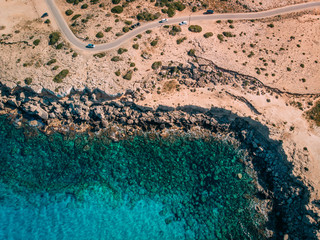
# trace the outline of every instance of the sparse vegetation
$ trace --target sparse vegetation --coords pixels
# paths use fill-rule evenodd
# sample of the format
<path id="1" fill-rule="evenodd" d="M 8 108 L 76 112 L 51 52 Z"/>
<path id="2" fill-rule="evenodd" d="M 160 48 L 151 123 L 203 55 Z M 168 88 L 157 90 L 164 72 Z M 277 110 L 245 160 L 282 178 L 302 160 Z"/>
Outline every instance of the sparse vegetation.
<path id="1" fill-rule="evenodd" d="M 110 32 L 112 29 L 112 27 L 107 27 L 104 31 L 106 32 Z"/>
<path id="2" fill-rule="evenodd" d="M 65 69 L 63 70 L 56 75 L 53 79 L 53 81 L 57 83 L 61 83 L 65 77 L 69 74 L 69 70 Z"/>
<path id="3" fill-rule="evenodd" d="M 182 31 L 180 26 L 174 25 L 173 25 L 171 30 L 169 32 L 170 35 L 174 36 L 178 33 Z"/>
<path id="4" fill-rule="evenodd" d="M 119 53 L 117 54 L 122 54 L 128 51 L 127 49 L 123 48 L 119 48 L 117 52 Z"/>
<path id="5" fill-rule="evenodd" d="M 132 46 L 134 49 L 138 49 L 139 48 L 139 44 L 133 44 Z"/>
<path id="6" fill-rule="evenodd" d="M 60 37 L 60 33 L 58 32 L 52 32 L 49 36 L 49 45 L 53 45 L 59 41 Z"/>
<path id="7" fill-rule="evenodd" d="M 139 13 L 136 17 L 138 20 L 151 21 L 158 19 L 161 15 L 159 12 L 154 14 L 147 12 L 141 12 L 143 13 Z"/>
<path id="8" fill-rule="evenodd" d="M 188 55 L 193 57 L 194 55 L 195 57 L 195 49 L 191 49 L 188 51 Z"/>
<path id="9" fill-rule="evenodd" d="M 65 14 L 68 16 L 72 15 L 74 13 L 73 10 L 69 9 L 67 10 L 66 10 Z"/>
<path id="10" fill-rule="evenodd" d="M 203 37 L 208 38 L 213 36 L 213 33 L 212 32 L 208 32 L 203 35 L 205 36 Z"/>
<path id="11" fill-rule="evenodd" d="M 158 41 L 159 40 L 153 40 L 152 42 L 151 40 L 151 44 L 150 42 L 151 46 L 153 46 L 153 47 L 157 45 Z"/>
<path id="12" fill-rule="evenodd" d="M 315 121 L 316 125 L 319 126 L 320 126 L 320 101 L 318 101 L 314 106 L 314 107 L 307 112 L 307 116 L 312 120 Z"/>
<path id="13" fill-rule="evenodd" d="M 106 56 L 106 53 L 96 53 L 98 54 L 94 54 L 93 56 L 98 58 L 102 58 Z"/>
<path id="14" fill-rule="evenodd" d="M 123 60 L 118 56 L 115 56 L 111 58 L 111 61 L 116 62 Z"/>
<path id="15" fill-rule="evenodd" d="M 123 79 L 127 80 L 131 80 L 132 78 L 133 71 L 131 70 L 127 71 L 127 72 L 123 77 Z"/>
<path id="16" fill-rule="evenodd" d="M 101 32 L 98 32 L 96 35 L 97 38 L 103 38 L 104 36 L 105 35 Z"/>
<path id="17" fill-rule="evenodd" d="M 48 61 L 46 65 L 49 65 L 47 66 L 51 65 L 52 65 L 52 64 L 57 62 L 56 59 L 52 59 Z"/>
<path id="18" fill-rule="evenodd" d="M 153 63 L 151 67 L 152 67 L 153 70 L 156 70 L 162 66 L 162 62 L 161 61 L 157 61 Z"/>
<path id="19" fill-rule="evenodd" d="M 224 41 L 224 36 L 222 34 L 218 34 L 217 37 L 220 41 L 220 42 Z"/>
<path id="20" fill-rule="evenodd" d="M 81 15 L 82 14 L 77 14 L 73 16 L 71 20 L 73 20 L 73 21 L 80 17 Z"/>
<path id="21" fill-rule="evenodd" d="M 30 85 L 32 82 L 32 78 L 30 77 L 28 77 L 24 79 L 24 81 L 26 85 Z"/>
<path id="22" fill-rule="evenodd" d="M 37 39 L 33 41 L 33 44 L 36 46 L 38 46 L 40 42 L 40 39 Z"/>
<path id="23" fill-rule="evenodd" d="M 120 76 L 121 74 L 120 70 L 117 70 L 115 73 L 116 76 Z"/>
<path id="24" fill-rule="evenodd" d="M 188 29 L 189 31 L 194 32 L 201 32 L 202 31 L 202 27 L 198 25 L 190 25 Z"/>
<path id="25" fill-rule="evenodd" d="M 176 40 L 177 44 L 180 44 L 188 38 L 185 37 L 177 39 L 177 42 Z"/>
<path id="26" fill-rule="evenodd" d="M 119 14 L 123 12 L 123 7 L 119 5 L 114 7 L 111 9 L 112 14 L 113 13 L 115 13 Z"/>

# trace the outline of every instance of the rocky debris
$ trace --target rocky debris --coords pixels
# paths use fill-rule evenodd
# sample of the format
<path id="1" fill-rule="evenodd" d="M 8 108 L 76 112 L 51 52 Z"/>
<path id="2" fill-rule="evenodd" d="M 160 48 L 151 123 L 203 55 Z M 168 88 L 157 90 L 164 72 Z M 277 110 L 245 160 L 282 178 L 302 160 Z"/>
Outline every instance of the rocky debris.
<path id="1" fill-rule="evenodd" d="M 28 104 L 24 104 L 22 108 L 23 111 L 28 114 L 37 116 L 38 117 L 44 120 L 47 120 L 49 116 L 47 112 L 39 106 L 37 105 Z"/>

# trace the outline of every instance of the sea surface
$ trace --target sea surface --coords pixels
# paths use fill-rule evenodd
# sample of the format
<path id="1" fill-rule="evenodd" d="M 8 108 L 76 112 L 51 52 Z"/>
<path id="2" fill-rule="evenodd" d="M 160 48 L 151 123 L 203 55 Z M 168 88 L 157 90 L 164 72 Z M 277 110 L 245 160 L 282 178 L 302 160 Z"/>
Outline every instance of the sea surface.
<path id="1" fill-rule="evenodd" d="M 175 135 L 168 138 L 161 138 L 157 134 L 149 133 L 114 142 L 104 135 L 72 134 L 67 136 L 60 134 L 46 135 L 31 127 L 15 128 L 4 116 L 0 118 L 0 239 L 49 240 L 53 239 L 80 240 L 117 239 L 121 240 L 148 239 L 263 239 L 260 233 L 264 226 L 265 219 L 255 211 L 256 203 L 254 196 L 256 192 L 252 176 L 248 175 L 244 165 L 245 157 L 232 145 L 212 137 L 196 138 L 185 135 Z"/>

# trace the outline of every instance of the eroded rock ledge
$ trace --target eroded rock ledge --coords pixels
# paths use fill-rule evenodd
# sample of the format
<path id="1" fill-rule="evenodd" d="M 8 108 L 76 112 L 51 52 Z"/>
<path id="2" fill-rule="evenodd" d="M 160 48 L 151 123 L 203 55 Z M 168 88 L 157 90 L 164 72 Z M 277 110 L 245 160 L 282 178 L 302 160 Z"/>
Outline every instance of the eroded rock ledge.
<path id="1" fill-rule="evenodd" d="M 30 125 L 37 126 L 42 130 L 48 133 L 55 131 L 65 132 L 72 131 L 82 131 L 86 130 L 95 131 L 105 129 L 114 140 L 119 140 L 125 135 L 132 135 L 139 131 L 157 131 L 161 134 L 166 134 L 167 129 L 174 129 L 185 132 L 197 128 L 215 135 L 221 139 L 226 139 L 232 141 L 248 154 L 248 159 L 244 164 L 251 166 L 258 178 L 257 186 L 260 192 L 256 197 L 264 203 L 264 209 L 256 209 L 268 217 L 267 226 L 267 235 L 275 239 L 282 239 L 288 236 L 292 239 L 316 239 L 316 230 L 319 217 L 310 207 L 309 202 L 310 195 L 309 190 L 312 186 L 308 186 L 292 174 L 292 166 L 288 162 L 282 148 L 282 142 L 270 140 L 268 128 L 249 118 L 240 117 L 226 110 L 217 108 L 207 109 L 189 105 L 176 108 L 160 105 L 155 109 L 138 105 L 133 102 L 135 92 L 129 92 L 123 96 L 117 97 L 106 96 L 98 92 L 85 91 L 72 93 L 68 97 L 60 98 L 50 94 L 39 94 L 24 88 L 10 89 L 1 84 L 0 110 L 2 114 L 7 114 L 15 124 L 20 125 L 24 122 Z M 118 128 L 111 128 L 118 125 Z"/>

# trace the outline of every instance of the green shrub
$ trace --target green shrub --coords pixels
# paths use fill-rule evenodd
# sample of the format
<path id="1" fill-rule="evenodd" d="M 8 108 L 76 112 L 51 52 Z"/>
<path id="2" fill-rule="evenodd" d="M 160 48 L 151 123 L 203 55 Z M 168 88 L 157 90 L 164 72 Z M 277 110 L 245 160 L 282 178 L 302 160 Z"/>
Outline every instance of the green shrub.
<path id="1" fill-rule="evenodd" d="M 316 125 L 319 126 L 320 126 L 320 101 L 319 101 L 317 102 L 316 102 L 315 106 L 307 112 L 307 116 L 312 120 L 315 121 Z"/>
<path id="2" fill-rule="evenodd" d="M 62 49 L 63 45 L 63 43 L 59 43 L 56 47 L 56 49 Z"/>
<path id="3" fill-rule="evenodd" d="M 139 48 L 139 44 L 133 44 L 132 46 L 134 49 L 138 49 Z"/>
<path id="4" fill-rule="evenodd" d="M 119 56 L 115 56 L 111 58 L 111 61 L 117 62 L 122 60 Z"/>
<path id="5" fill-rule="evenodd" d="M 129 51 L 127 49 L 123 48 L 119 48 L 117 52 L 119 53 L 117 54 L 124 54 L 122 53 Z"/>
<path id="6" fill-rule="evenodd" d="M 33 44 L 36 46 L 38 46 L 40 42 L 40 39 L 37 39 L 33 41 Z"/>
<path id="7" fill-rule="evenodd" d="M 127 20 L 123 22 L 127 25 L 131 25 L 132 23 L 132 21 Z"/>
<path id="8" fill-rule="evenodd" d="M 102 58 L 106 56 L 106 53 L 99 53 L 92 55 L 95 57 Z"/>
<path id="9" fill-rule="evenodd" d="M 303 68 L 306 66 L 304 64 L 300 64 L 300 67 Z"/>
<path id="10" fill-rule="evenodd" d="M 140 39 L 141 39 L 142 35 L 140 34 L 139 33 L 136 37 Z"/>
<path id="11" fill-rule="evenodd" d="M 110 32 L 112 29 L 112 27 L 107 27 L 104 31 L 106 32 Z"/>
<path id="12" fill-rule="evenodd" d="M 271 28 L 275 27 L 274 26 L 274 24 L 273 23 L 266 25 Z"/>
<path id="13" fill-rule="evenodd" d="M 130 65 L 130 67 L 135 67 L 135 63 L 131 62 Z"/>
<path id="14" fill-rule="evenodd" d="M 220 41 L 221 42 L 224 40 L 224 36 L 222 34 L 218 34 L 217 37 Z"/>
<path id="15" fill-rule="evenodd" d="M 49 24 L 51 23 L 50 19 L 48 19 L 44 21 L 44 23 Z"/>
<path id="16" fill-rule="evenodd" d="M 150 44 L 152 45 L 150 46 L 154 46 L 153 47 L 157 45 L 158 41 L 159 40 L 153 40 Z"/>
<path id="17" fill-rule="evenodd" d="M 151 30 L 147 30 L 146 33 L 149 34 L 153 31 Z"/>
<path id="18" fill-rule="evenodd" d="M 179 2 L 174 2 L 174 4 L 173 4 L 176 10 L 181 11 L 182 11 L 186 8 L 184 4 L 182 2 L 178 1 Z"/>
<path id="19" fill-rule="evenodd" d="M 101 32 L 98 32 L 96 35 L 97 38 L 103 38 L 104 36 L 105 35 Z"/>
<path id="20" fill-rule="evenodd" d="M 233 37 L 236 35 L 234 35 L 230 32 L 223 32 L 223 35 L 226 37 Z"/>
<path id="21" fill-rule="evenodd" d="M 116 76 L 120 76 L 121 74 L 120 70 L 117 70 L 115 73 Z"/>
<path id="22" fill-rule="evenodd" d="M 78 53 L 74 52 L 72 56 L 74 58 L 78 56 Z"/>
<path id="23" fill-rule="evenodd" d="M 46 65 L 48 65 L 48 66 L 52 64 L 57 62 L 56 59 L 52 59 L 48 61 Z"/>
<path id="24" fill-rule="evenodd" d="M 57 83 L 61 83 L 65 77 L 69 74 L 69 70 L 65 69 L 63 70 L 54 77 L 53 81 Z"/>
<path id="25" fill-rule="evenodd" d="M 56 70 L 60 67 L 56 65 L 56 66 L 53 67 L 52 70 Z"/>
<path id="26" fill-rule="evenodd" d="M 68 17 L 69 16 L 73 14 L 73 11 L 70 9 L 69 9 L 65 11 L 65 13 Z"/>
<path id="27" fill-rule="evenodd" d="M 92 4 L 96 4 L 100 1 L 98 0 L 90 0 L 90 3 Z"/>
<path id="28" fill-rule="evenodd" d="M 127 27 L 123 27 L 122 30 L 124 33 L 130 32 L 128 31 L 130 30 L 129 27 L 125 26 Z"/>
<path id="29" fill-rule="evenodd" d="M 153 70 L 156 70 L 162 66 L 162 62 L 161 61 L 157 61 L 153 63 L 151 67 L 152 67 Z"/>
<path id="30" fill-rule="evenodd" d="M 84 9 L 88 8 L 88 4 L 83 4 L 81 7 L 81 9 Z"/>
<path id="31" fill-rule="evenodd" d="M 168 8 L 167 13 L 168 17 L 173 17 L 175 14 L 175 9 L 173 8 Z"/>
<path id="32" fill-rule="evenodd" d="M 192 32 L 201 32 L 202 31 L 202 27 L 198 25 L 193 25 L 189 26 L 188 30 Z"/>
<path id="33" fill-rule="evenodd" d="M 119 5 L 114 7 L 111 9 L 112 14 L 113 13 L 118 13 L 119 14 L 123 12 L 123 7 Z"/>
<path id="34" fill-rule="evenodd" d="M 25 84 L 30 85 L 32 82 L 32 78 L 30 77 L 28 77 L 24 79 Z"/>
<path id="35" fill-rule="evenodd" d="M 188 38 L 185 37 L 177 39 L 177 42 L 176 40 L 177 44 L 180 44 Z"/>
<path id="36" fill-rule="evenodd" d="M 213 36 L 213 33 L 212 32 L 208 32 L 203 35 L 205 36 L 203 37 L 208 38 Z"/>
<path id="37" fill-rule="evenodd" d="M 174 36 L 179 32 L 181 32 L 181 27 L 179 26 L 174 25 L 173 27 L 172 25 L 172 28 L 169 32 L 170 35 Z"/>
<path id="38" fill-rule="evenodd" d="M 132 76 L 133 72 L 134 71 L 130 70 L 123 76 L 123 79 L 130 80 L 132 79 Z"/>
<path id="39" fill-rule="evenodd" d="M 115 4 L 119 4 L 120 2 L 120 0 L 112 0 L 112 3 Z"/>
<path id="40" fill-rule="evenodd" d="M 188 55 L 191 56 L 195 56 L 195 49 L 191 49 L 188 51 Z"/>
<path id="41" fill-rule="evenodd" d="M 233 24 L 233 20 L 227 20 L 227 22 L 231 24 L 232 22 Z"/>
<path id="42" fill-rule="evenodd" d="M 140 13 L 135 17 L 139 20 L 152 21 L 159 18 L 162 15 L 159 12 L 154 14 L 147 12 L 142 12 Z"/>
<path id="43" fill-rule="evenodd" d="M 81 16 L 81 14 L 77 14 L 73 16 L 71 20 L 75 20 Z"/>
<path id="44" fill-rule="evenodd" d="M 58 32 L 52 32 L 49 36 L 49 45 L 53 45 L 59 41 L 60 37 L 60 33 Z"/>

